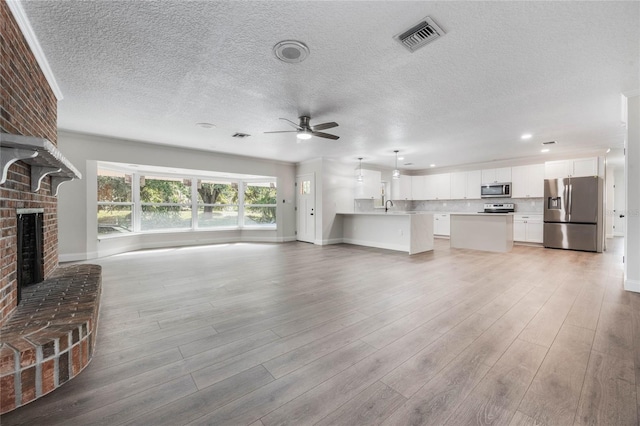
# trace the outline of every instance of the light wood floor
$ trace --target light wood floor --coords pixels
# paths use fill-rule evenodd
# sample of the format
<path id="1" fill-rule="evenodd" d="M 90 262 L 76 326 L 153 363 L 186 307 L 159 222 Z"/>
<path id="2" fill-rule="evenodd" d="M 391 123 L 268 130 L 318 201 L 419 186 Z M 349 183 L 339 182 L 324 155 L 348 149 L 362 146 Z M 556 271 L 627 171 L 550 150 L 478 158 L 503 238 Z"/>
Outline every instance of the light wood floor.
<path id="1" fill-rule="evenodd" d="M 96 355 L 88 368 L 75 379 L 50 395 L 1 417 L 0 424 L 135 425 L 339 425 L 479 424 L 534 425 L 637 425 L 640 389 L 640 295 L 623 291 L 621 241 L 610 241 L 610 250 L 606 255 L 518 246 L 508 255 L 449 248 L 447 240 L 437 240 L 435 252 L 411 256 L 395 252 L 344 245 L 322 247 L 301 243 L 271 244 L 234 244 L 137 252 L 99 260 L 103 267 L 103 295 Z"/>

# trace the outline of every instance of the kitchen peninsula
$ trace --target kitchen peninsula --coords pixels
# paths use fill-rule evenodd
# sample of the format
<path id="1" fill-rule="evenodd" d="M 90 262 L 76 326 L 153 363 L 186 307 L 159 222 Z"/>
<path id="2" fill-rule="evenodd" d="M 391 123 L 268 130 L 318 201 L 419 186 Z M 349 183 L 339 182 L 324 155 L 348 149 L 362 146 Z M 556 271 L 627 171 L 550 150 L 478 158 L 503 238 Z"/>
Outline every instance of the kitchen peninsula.
<path id="1" fill-rule="evenodd" d="M 390 212 L 386 213 L 370 212 L 360 212 L 356 213 L 337 213 L 342 218 L 343 238 L 344 243 L 387 249 L 408 252 L 409 255 L 433 250 L 434 245 L 433 238 L 433 226 L 434 220 L 432 214 L 420 213 Z"/>
<path id="2" fill-rule="evenodd" d="M 513 214 L 509 213 L 452 213 L 450 216 L 450 244 L 451 248 L 462 248 L 498 252 L 509 252 L 513 247 Z"/>

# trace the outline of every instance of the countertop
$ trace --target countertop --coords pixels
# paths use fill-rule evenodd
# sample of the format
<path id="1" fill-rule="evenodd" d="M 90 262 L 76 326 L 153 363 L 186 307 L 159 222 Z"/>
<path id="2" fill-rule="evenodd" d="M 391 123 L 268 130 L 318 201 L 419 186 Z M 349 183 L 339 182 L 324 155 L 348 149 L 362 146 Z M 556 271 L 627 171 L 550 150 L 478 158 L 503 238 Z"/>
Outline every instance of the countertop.
<path id="1" fill-rule="evenodd" d="M 335 214 L 350 215 L 367 215 L 386 216 L 384 215 L 391 216 L 397 216 L 423 214 L 433 214 L 429 212 L 420 212 L 416 211 L 414 212 L 394 211 L 390 211 L 386 212 L 382 211 L 380 212 L 338 212 Z"/>

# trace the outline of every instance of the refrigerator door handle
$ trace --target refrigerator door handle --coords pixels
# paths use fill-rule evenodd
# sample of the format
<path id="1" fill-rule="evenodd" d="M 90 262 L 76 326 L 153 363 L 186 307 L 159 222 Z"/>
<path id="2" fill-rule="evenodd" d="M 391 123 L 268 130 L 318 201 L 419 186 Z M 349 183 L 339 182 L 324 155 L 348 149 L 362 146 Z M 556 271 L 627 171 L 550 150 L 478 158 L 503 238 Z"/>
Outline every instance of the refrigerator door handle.
<path id="1" fill-rule="evenodd" d="M 568 211 L 569 217 L 571 216 L 572 212 L 572 184 L 569 184 L 568 187 Z"/>
<path id="2" fill-rule="evenodd" d="M 569 220 L 568 198 L 568 185 L 563 185 L 563 203 L 564 217 L 564 221 L 568 222 Z"/>

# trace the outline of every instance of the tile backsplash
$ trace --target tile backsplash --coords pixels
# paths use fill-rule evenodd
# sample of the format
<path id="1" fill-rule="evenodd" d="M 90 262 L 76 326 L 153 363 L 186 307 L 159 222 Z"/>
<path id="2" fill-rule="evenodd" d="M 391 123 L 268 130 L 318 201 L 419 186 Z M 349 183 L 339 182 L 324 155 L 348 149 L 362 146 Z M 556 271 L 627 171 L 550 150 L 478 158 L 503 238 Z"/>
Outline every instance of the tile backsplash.
<path id="1" fill-rule="evenodd" d="M 496 199 L 466 200 L 439 200 L 417 201 L 393 201 L 394 205 L 388 210 L 397 211 L 418 211 L 441 212 L 478 212 L 483 211 L 485 203 L 514 203 L 516 213 L 532 213 L 543 214 L 543 198 L 494 198 Z M 367 212 L 380 210 L 373 205 L 373 200 L 355 200 L 354 211 L 359 212 Z"/>

